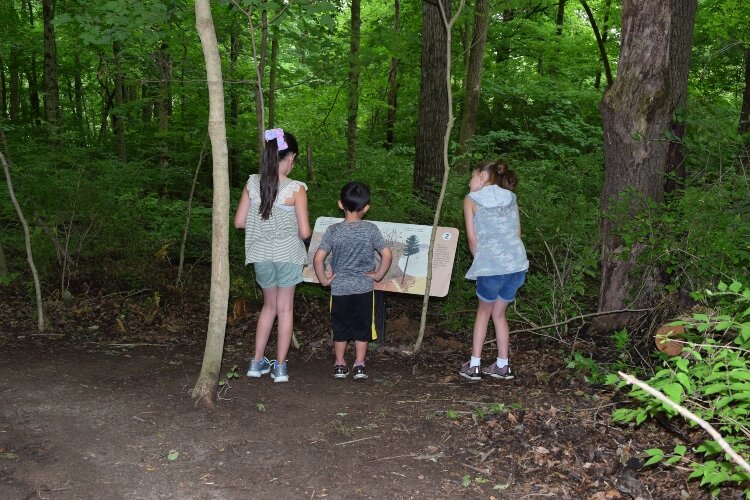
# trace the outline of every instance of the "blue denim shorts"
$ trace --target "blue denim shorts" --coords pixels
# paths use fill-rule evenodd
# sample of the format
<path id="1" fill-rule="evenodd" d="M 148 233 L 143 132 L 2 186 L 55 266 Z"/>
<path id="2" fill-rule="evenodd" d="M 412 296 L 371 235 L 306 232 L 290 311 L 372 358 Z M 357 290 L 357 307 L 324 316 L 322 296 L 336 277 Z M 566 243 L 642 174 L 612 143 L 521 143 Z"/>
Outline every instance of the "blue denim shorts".
<path id="1" fill-rule="evenodd" d="M 256 279 L 261 288 L 269 288 L 278 287 L 285 288 L 293 286 L 303 281 L 302 270 L 304 265 L 282 262 L 258 262 L 254 264 Z"/>
<path id="2" fill-rule="evenodd" d="M 490 303 L 499 300 L 509 303 L 515 299 L 517 291 L 523 284 L 525 280 L 526 271 L 492 276 L 477 276 L 476 291 L 477 296 L 481 301 Z"/>

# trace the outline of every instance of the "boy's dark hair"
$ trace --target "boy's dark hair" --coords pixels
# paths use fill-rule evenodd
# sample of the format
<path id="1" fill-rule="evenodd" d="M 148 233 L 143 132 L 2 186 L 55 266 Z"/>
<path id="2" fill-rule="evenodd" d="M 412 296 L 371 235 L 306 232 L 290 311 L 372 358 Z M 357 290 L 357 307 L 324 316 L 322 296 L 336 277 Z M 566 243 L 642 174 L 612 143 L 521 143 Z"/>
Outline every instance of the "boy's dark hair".
<path id="1" fill-rule="evenodd" d="M 370 189 L 366 184 L 354 181 L 348 183 L 342 187 L 340 197 L 341 204 L 347 212 L 358 212 L 364 209 L 368 205 L 370 204 Z"/>

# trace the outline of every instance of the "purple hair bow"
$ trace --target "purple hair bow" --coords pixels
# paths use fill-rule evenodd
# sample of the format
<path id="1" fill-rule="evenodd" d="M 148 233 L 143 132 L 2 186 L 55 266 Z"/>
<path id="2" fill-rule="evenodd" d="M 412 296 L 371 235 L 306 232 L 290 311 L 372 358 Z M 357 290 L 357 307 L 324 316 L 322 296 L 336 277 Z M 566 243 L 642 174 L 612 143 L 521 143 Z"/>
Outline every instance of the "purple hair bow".
<path id="1" fill-rule="evenodd" d="M 273 128 L 275 129 L 266 130 L 264 135 L 266 143 L 267 142 L 274 139 L 277 139 L 278 151 L 284 150 L 288 148 L 288 146 L 284 139 L 284 133 L 283 129 L 279 128 Z"/>

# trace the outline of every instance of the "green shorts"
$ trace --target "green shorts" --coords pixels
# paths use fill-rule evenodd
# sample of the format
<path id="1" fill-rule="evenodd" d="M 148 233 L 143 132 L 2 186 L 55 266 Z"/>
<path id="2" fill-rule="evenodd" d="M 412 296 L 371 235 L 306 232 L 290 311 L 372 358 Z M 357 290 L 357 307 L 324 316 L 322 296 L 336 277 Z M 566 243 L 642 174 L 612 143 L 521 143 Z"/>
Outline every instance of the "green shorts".
<path id="1" fill-rule="evenodd" d="M 303 281 L 302 271 L 303 265 L 284 262 L 259 262 L 254 264 L 257 284 L 258 283 L 262 289 L 278 287 L 284 288 L 291 287 Z"/>

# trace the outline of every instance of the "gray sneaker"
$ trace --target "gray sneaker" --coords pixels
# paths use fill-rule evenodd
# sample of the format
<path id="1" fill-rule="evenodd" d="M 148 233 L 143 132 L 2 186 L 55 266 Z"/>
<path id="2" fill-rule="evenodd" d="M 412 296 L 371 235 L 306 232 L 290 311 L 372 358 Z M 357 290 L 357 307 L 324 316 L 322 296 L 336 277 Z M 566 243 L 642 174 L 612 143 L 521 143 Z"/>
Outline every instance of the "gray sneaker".
<path id="1" fill-rule="evenodd" d="M 265 356 L 262 360 L 258 361 L 251 359 L 247 373 L 247 377 L 258 378 L 264 374 L 268 374 L 271 370 L 271 363 Z"/>
<path id="2" fill-rule="evenodd" d="M 482 371 L 483 374 L 492 378 L 498 379 L 509 380 L 514 379 L 514 375 L 511 370 L 509 364 L 502 368 L 498 368 L 497 363 L 493 363 L 489 366 L 484 368 Z"/>
<path id="3" fill-rule="evenodd" d="M 272 362 L 271 378 L 277 383 L 282 382 L 286 382 L 289 380 L 288 371 L 288 367 L 286 362 L 281 364 L 276 361 Z"/>
<path id="4" fill-rule="evenodd" d="M 479 366 L 470 367 L 470 362 L 467 362 L 462 365 L 459 371 L 460 376 L 473 381 L 477 381 L 481 380 L 481 371 Z"/>

